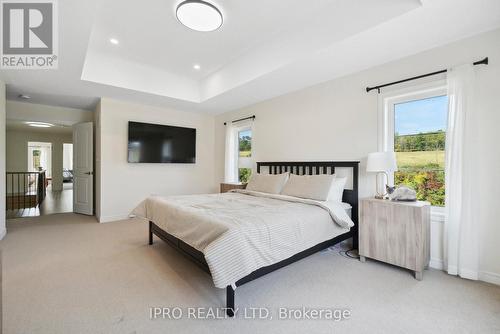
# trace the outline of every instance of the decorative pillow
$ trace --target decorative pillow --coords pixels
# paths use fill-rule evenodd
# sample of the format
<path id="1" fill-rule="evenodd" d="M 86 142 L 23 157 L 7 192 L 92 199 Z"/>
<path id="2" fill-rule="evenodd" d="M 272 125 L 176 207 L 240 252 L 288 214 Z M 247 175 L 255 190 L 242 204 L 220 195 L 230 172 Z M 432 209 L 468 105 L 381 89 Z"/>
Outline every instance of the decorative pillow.
<path id="1" fill-rule="evenodd" d="M 318 175 L 297 175 L 291 174 L 281 193 L 281 194 L 291 196 L 311 199 L 323 201 L 327 200 L 330 189 L 335 176 L 326 174 Z"/>
<path id="2" fill-rule="evenodd" d="M 274 194 L 280 194 L 283 188 L 289 177 L 289 173 L 275 174 L 255 174 L 251 175 L 250 179 L 246 188 L 248 190 L 267 193 Z"/>
<path id="3" fill-rule="evenodd" d="M 328 196 L 328 201 L 342 202 L 343 193 L 344 191 L 347 179 L 346 177 L 336 177 L 332 183 L 331 186 Z"/>

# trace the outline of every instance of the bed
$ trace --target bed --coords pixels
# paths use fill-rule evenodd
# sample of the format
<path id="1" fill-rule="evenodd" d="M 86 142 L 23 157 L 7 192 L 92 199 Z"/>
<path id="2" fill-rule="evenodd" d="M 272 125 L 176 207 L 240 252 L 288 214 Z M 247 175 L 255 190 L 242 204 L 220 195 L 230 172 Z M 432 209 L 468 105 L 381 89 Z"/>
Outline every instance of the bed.
<path id="1" fill-rule="evenodd" d="M 216 287 L 226 289 L 226 313 L 233 317 L 235 308 L 235 291 L 237 287 L 349 238 L 353 238 L 353 248 L 357 248 L 358 212 L 358 161 L 345 162 L 329 161 L 327 162 L 257 162 L 257 173 L 278 174 L 286 172 L 298 175 L 336 174 L 336 170 L 348 170 L 350 174 L 350 189 L 344 189 L 341 203 L 328 203 L 286 196 L 261 193 L 253 191 L 239 190 L 223 194 L 176 196 L 166 198 L 158 197 L 148 198 L 135 210 L 135 214 L 149 220 L 149 244 L 153 244 L 153 235 L 155 235 L 185 255 L 206 272 L 211 275 Z"/>

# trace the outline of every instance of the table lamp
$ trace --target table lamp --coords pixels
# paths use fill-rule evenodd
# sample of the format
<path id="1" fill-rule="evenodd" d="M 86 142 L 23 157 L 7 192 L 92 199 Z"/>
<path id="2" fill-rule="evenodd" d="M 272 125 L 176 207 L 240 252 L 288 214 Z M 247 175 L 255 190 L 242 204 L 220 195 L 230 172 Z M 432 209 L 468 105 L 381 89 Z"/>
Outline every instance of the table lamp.
<path id="1" fill-rule="evenodd" d="M 379 194 L 378 174 L 383 173 L 387 176 L 387 183 L 389 179 L 388 173 L 397 171 L 396 157 L 394 152 L 375 152 L 368 155 L 366 172 L 373 172 L 377 173 L 376 185 L 377 189 L 377 195 L 374 197 L 378 199 L 383 199 L 386 194 L 385 189 L 383 194 Z M 384 184 L 384 189 L 386 188 L 385 185 L 388 183 Z"/>

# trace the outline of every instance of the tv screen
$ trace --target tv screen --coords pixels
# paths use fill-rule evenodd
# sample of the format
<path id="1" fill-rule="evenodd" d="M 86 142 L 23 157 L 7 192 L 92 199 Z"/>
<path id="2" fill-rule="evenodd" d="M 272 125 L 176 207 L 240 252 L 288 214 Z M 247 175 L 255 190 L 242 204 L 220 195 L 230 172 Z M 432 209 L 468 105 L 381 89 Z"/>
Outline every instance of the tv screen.
<path id="1" fill-rule="evenodd" d="M 128 129 L 128 163 L 195 163 L 196 153 L 196 129 L 172 126 L 142 123 L 130 121 Z"/>

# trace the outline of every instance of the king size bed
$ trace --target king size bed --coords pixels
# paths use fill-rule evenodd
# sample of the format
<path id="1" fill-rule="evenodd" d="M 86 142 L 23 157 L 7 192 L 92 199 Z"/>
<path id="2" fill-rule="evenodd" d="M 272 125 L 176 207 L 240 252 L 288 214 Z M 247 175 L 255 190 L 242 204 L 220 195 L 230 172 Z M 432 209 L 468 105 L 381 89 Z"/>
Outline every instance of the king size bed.
<path id="1" fill-rule="evenodd" d="M 265 183 L 273 183 L 264 177 L 293 177 L 298 184 L 309 178 L 317 183 L 323 176 L 334 188 L 336 169 L 347 170 L 350 176 L 351 189 L 344 189 L 343 185 L 336 200 L 331 200 L 330 192 L 327 200 L 319 200 L 314 196 L 290 196 L 296 191 L 290 181 L 284 181 L 279 190 L 268 191 L 238 190 L 222 194 L 176 196 L 164 197 L 153 196 L 146 199 L 134 210 L 134 214 L 149 220 L 149 244 L 153 244 L 153 234 L 188 257 L 211 276 L 216 287 L 226 289 L 226 313 L 233 317 L 235 308 L 235 288 L 259 277 L 297 261 L 349 238 L 353 238 L 353 248 L 357 248 L 358 212 L 358 162 L 330 161 L 327 162 L 257 162 L 257 172 Z M 265 189 L 269 184 L 261 184 Z"/>

